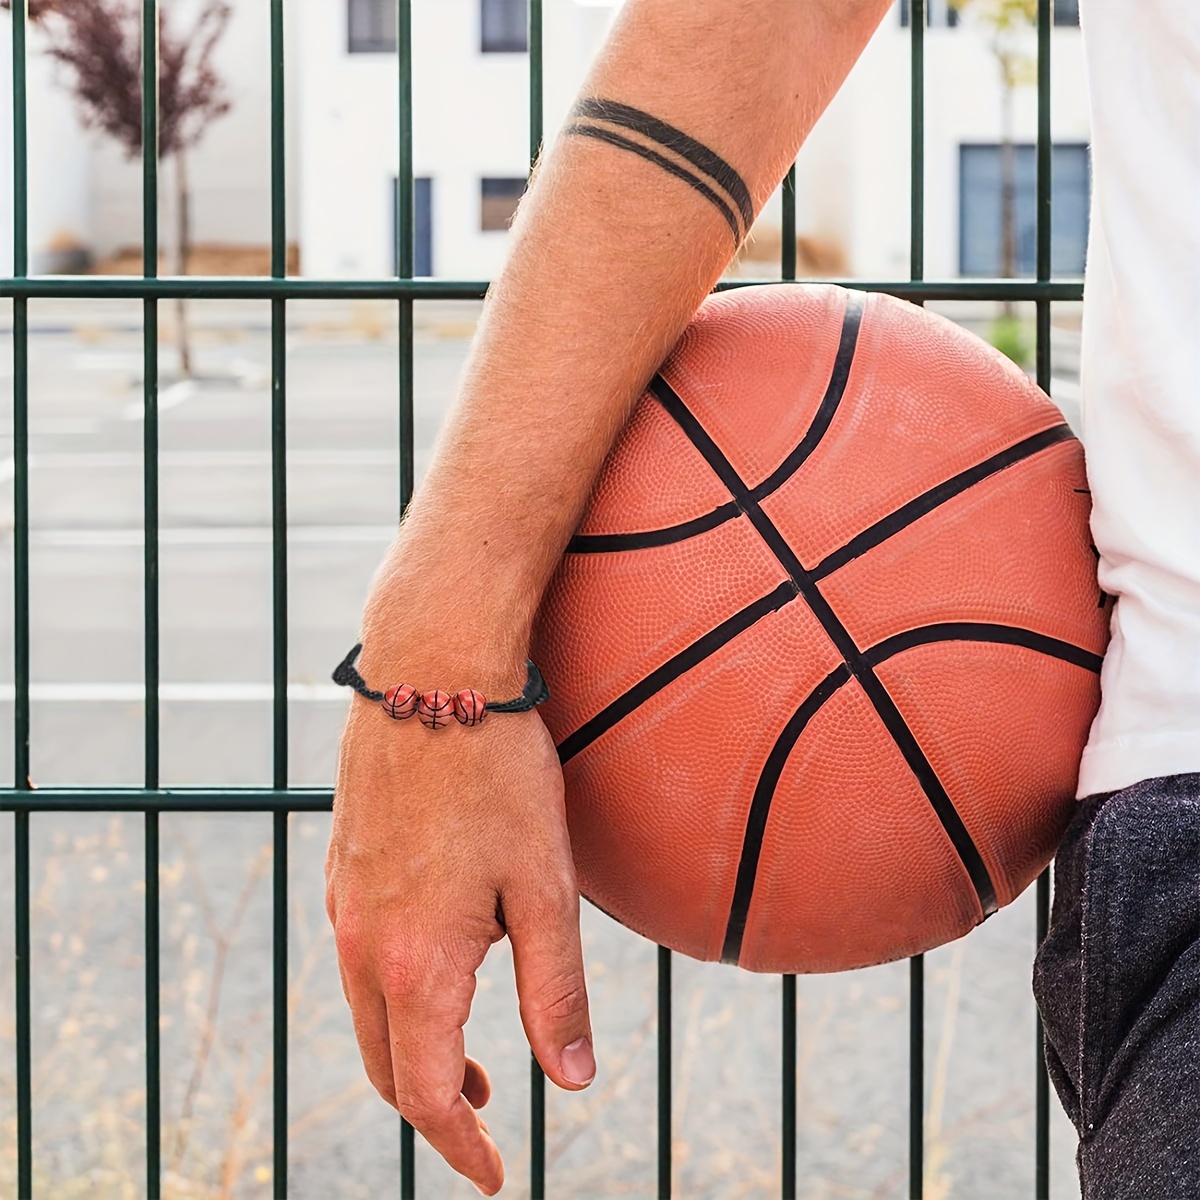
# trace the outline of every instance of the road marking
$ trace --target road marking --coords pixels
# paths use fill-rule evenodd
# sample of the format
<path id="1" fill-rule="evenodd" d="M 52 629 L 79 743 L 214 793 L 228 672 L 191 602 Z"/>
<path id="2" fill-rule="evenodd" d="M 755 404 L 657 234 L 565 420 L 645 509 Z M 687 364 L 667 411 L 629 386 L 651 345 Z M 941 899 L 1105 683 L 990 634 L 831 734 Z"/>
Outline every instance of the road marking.
<path id="1" fill-rule="evenodd" d="M 160 529 L 159 544 L 166 546 L 271 545 L 274 531 L 268 526 L 247 527 L 201 527 Z M 144 543 L 144 531 L 140 529 L 36 529 L 30 532 L 30 545 L 53 547 L 141 547 Z M 392 541 L 398 531 L 395 525 L 367 526 L 290 526 L 286 536 L 291 545 L 386 544 Z M 11 540 L 11 530 L 6 530 L 3 540 Z"/>
<path id="2" fill-rule="evenodd" d="M 30 420 L 29 431 L 31 437 L 78 436 L 89 436 L 99 432 L 102 424 L 101 420 L 76 418 L 40 418 Z"/>
<path id="3" fill-rule="evenodd" d="M 195 381 L 190 379 L 182 379 L 160 390 L 158 396 L 157 409 L 160 414 L 182 404 L 193 397 L 199 389 Z M 144 400 L 137 400 L 127 405 L 122 411 L 122 417 L 126 420 L 142 420 L 144 416 Z"/>
<path id="4" fill-rule="evenodd" d="M 59 703 L 144 703 L 145 687 L 141 682 L 64 682 L 60 683 L 33 683 L 30 687 L 30 700 L 34 702 Z M 273 684 L 267 683 L 209 682 L 163 682 L 159 688 L 159 698 L 164 702 L 193 703 L 265 703 L 274 700 Z M 290 682 L 287 686 L 288 702 L 328 703 L 346 700 L 348 690 L 332 683 L 306 683 Z M 0 684 L 0 703 L 12 703 L 16 697 L 13 683 Z"/>
<path id="5" fill-rule="evenodd" d="M 72 369 L 83 371 L 108 370 L 126 372 L 141 372 L 144 364 L 143 354 L 119 351 L 81 351 L 72 356 Z"/>

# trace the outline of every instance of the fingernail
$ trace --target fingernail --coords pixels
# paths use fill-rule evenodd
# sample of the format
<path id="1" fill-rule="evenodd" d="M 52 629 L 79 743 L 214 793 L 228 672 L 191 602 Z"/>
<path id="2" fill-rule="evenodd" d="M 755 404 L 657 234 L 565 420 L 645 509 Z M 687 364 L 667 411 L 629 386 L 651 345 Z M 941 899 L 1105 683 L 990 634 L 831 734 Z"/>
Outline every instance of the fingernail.
<path id="1" fill-rule="evenodd" d="M 562 1073 L 565 1079 L 577 1085 L 587 1085 L 595 1078 L 596 1066 L 593 1051 L 589 1039 L 581 1038 L 566 1047 L 562 1053 L 560 1063 Z"/>

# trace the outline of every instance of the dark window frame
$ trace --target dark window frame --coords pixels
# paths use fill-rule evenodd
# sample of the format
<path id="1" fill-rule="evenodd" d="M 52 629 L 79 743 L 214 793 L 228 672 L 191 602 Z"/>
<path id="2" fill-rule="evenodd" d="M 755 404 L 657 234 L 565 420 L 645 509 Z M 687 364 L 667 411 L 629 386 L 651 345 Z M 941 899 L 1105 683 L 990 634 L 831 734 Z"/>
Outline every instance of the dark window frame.
<path id="1" fill-rule="evenodd" d="M 1079 15 L 1079 0 L 1054 0 L 1054 7 L 1053 24 L 1057 27 L 1078 27 L 1080 22 Z"/>
<path id="2" fill-rule="evenodd" d="M 479 18 L 480 50 L 481 54 L 514 53 L 528 53 L 528 0 L 479 0 Z"/>
<path id="3" fill-rule="evenodd" d="M 940 6 L 933 11 L 932 20 L 929 12 L 930 0 L 926 0 L 926 22 L 927 28 L 957 28 L 960 23 L 960 12 L 944 0 Z M 909 28 L 911 23 L 911 7 L 910 0 L 899 0 L 899 16 L 901 28 Z"/>
<path id="4" fill-rule="evenodd" d="M 480 178 L 480 231 L 484 233 L 504 233 L 509 228 L 517 207 L 526 190 L 527 184 L 527 176 L 489 176 Z M 511 201 L 511 209 L 502 222 L 489 218 L 489 210 L 507 206 Z"/>
<path id="5" fill-rule="evenodd" d="M 1078 264 L 1064 265 L 1056 253 L 1054 219 L 1061 219 L 1066 209 L 1062 204 L 1053 204 L 1051 221 L 1052 257 L 1051 274 L 1056 277 L 1082 274 L 1089 233 L 1092 168 L 1089 145 L 1084 140 L 1055 141 L 1052 148 L 1052 160 L 1059 152 L 1082 153 L 1085 170 L 1081 236 L 1078 240 Z M 960 142 L 958 148 L 958 246 L 957 265 L 960 278 L 987 278 L 999 276 L 1004 264 L 998 263 L 995 270 L 984 268 L 968 269 L 969 263 L 967 208 L 967 179 L 966 160 L 969 154 L 983 150 L 1001 153 L 1003 143 L 988 141 Z M 1020 237 L 1022 208 L 1021 198 L 1020 159 L 1036 161 L 1036 142 L 1021 141 L 1014 143 L 1014 150 L 1019 157 L 1016 202 L 1014 210 L 1017 236 L 1015 278 L 1030 278 L 1036 274 L 1033 248 L 1022 262 Z M 1033 183 L 1027 183 L 1025 190 L 1035 205 L 1036 172 Z M 1036 212 L 1032 220 L 1036 238 Z M 1052 194 L 1054 189 L 1052 165 Z"/>
<path id="6" fill-rule="evenodd" d="M 1079 0 L 1054 0 L 1053 25 L 1057 27 L 1079 27 Z M 957 28 L 960 24 L 960 12 L 947 3 L 934 10 L 933 20 L 929 20 L 928 11 L 929 0 L 927 0 L 927 26 L 931 28 Z M 899 20 L 901 28 L 909 28 L 911 21 L 911 0 L 898 0 Z"/>
<path id="7" fill-rule="evenodd" d="M 413 178 L 412 206 L 413 224 L 413 277 L 430 277 L 434 276 L 434 176 L 418 175 Z M 399 222 L 399 178 L 392 175 L 390 191 L 392 222 L 392 271 L 395 276 L 399 274 L 400 241 Z"/>
<path id="8" fill-rule="evenodd" d="M 396 6 L 393 0 L 346 0 L 346 17 L 347 53 L 352 55 L 371 54 L 395 54 L 398 49 L 398 38 L 396 26 Z M 362 27 L 364 23 L 368 28 L 364 33 Z"/>

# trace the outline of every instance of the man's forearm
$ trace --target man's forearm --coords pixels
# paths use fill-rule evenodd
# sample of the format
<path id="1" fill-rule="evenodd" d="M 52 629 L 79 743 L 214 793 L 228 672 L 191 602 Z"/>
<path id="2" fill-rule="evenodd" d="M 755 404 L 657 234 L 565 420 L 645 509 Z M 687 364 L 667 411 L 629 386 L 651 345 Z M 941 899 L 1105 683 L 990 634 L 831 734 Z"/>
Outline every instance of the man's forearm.
<path id="1" fill-rule="evenodd" d="M 489 296 L 456 403 L 398 540 L 376 582 L 366 613 L 364 662 L 380 678 L 417 657 L 471 671 L 475 687 L 519 689 L 530 625 L 547 583 L 580 519 L 603 459 L 644 387 L 728 262 L 752 220 L 852 65 L 890 2 L 876 0 L 630 0 L 557 143 L 545 156 L 513 226 L 510 260 Z"/>

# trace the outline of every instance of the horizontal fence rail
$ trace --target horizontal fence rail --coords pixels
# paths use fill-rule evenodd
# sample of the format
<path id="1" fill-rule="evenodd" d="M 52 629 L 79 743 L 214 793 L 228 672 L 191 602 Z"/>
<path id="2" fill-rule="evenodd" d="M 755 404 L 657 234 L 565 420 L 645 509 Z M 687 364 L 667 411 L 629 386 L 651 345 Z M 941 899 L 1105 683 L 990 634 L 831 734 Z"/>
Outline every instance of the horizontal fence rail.
<path id="1" fill-rule="evenodd" d="M 346 299 L 366 300 L 482 300 L 491 284 L 487 281 L 461 281 L 430 278 L 391 278 L 352 280 L 323 280 L 307 278 L 182 277 L 141 278 L 122 276 L 0 278 L 0 298 L 27 299 L 123 299 L 294 300 Z M 1044 302 L 1081 301 L 1084 288 L 1079 280 L 1042 281 L 1013 279 L 883 280 L 804 278 L 804 284 L 831 283 L 855 290 L 876 291 L 911 301 Z M 740 278 L 720 281 L 717 290 L 795 281 L 775 278 Z"/>
<path id="2" fill-rule="evenodd" d="M 319 299 L 395 301 L 399 315 L 399 469 L 401 514 L 414 484 L 413 317 L 416 300 L 481 300 L 489 282 L 414 277 L 412 95 L 413 69 L 411 0 L 396 0 L 399 125 L 395 278 L 336 280 L 286 277 L 285 0 L 270 0 L 271 192 L 271 277 L 158 277 L 158 0 L 142 0 L 143 277 L 30 277 L 28 273 L 27 17 L 25 0 L 12 6 L 13 100 L 14 276 L 0 281 L 0 297 L 12 300 L 13 377 L 14 783 L 0 791 L 0 810 L 13 813 L 17 1142 L 17 1184 L 21 1200 L 33 1195 L 33 1113 L 31 1095 L 30 814 L 75 812 L 141 813 L 145 823 L 144 878 L 146 1097 L 146 1193 L 153 1200 L 162 1194 L 160 1045 L 159 815 L 163 813 L 271 813 L 273 818 L 273 1071 L 273 1193 L 287 1193 L 288 1013 L 288 816 L 332 809 L 332 790 L 288 787 L 288 584 L 286 331 L 288 302 Z M 36 788 L 30 778 L 29 469 L 29 300 L 126 299 L 143 302 L 144 749 L 144 786 L 137 788 Z M 271 306 L 272 786 L 268 788 L 162 788 L 159 781 L 159 653 L 158 308 L 161 301 L 186 300 L 268 300 Z M 918 303 L 942 301 L 1033 302 L 1036 310 L 1036 377 L 1043 390 L 1051 383 L 1050 304 L 1083 299 L 1081 282 L 1051 278 L 1051 205 L 1050 46 L 1053 0 L 1039 0 L 1037 22 L 1036 279 L 925 279 L 924 273 L 925 0 L 910 0 L 911 96 L 910 278 L 906 280 L 829 280 L 850 288 L 883 292 Z M 663 1198 L 672 1195 L 672 954 L 660 946 L 657 957 L 657 1191 Z M 797 979 L 781 978 L 781 1194 L 787 1200 L 797 1194 Z M 916 957 L 910 965 L 909 1045 L 910 1063 L 908 1194 L 924 1196 L 924 963 Z M 529 0 L 529 154 L 531 171 L 544 143 L 543 3 Z M 531 1058 L 529 1188 L 534 1200 L 546 1196 L 545 1077 Z M 1034 1196 L 1049 1197 L 1049 1088 L 1040 1053 L 1040 1022 L 1030 1050 L 1037 1058 Z M 778 278 L 724 280 L 721 289 L 796 279 L 796 174 L 793 166 L 782 188 L 782 250 Z M 417 1196 L 414 1130 L 401 1120 L 398 1192 L 405 1199 Z M 1049 902 L 1048 876 L 1037 881 L 1037 938 L 1045 933 Z"/>

